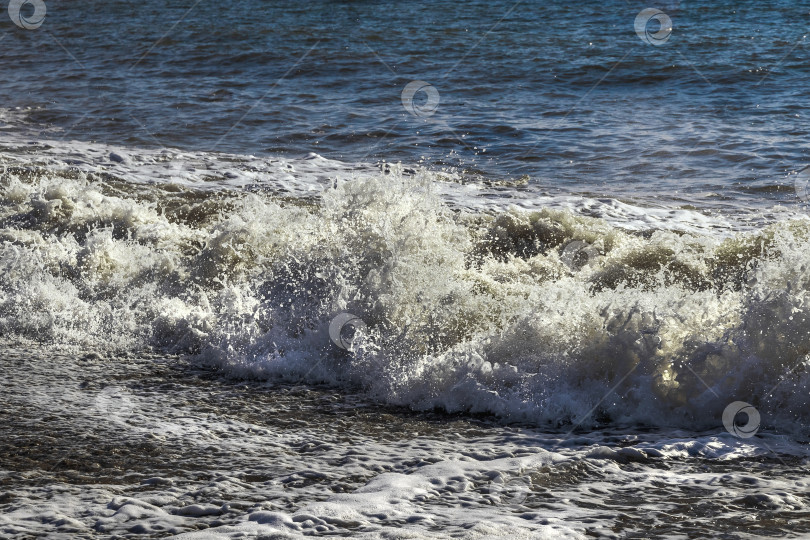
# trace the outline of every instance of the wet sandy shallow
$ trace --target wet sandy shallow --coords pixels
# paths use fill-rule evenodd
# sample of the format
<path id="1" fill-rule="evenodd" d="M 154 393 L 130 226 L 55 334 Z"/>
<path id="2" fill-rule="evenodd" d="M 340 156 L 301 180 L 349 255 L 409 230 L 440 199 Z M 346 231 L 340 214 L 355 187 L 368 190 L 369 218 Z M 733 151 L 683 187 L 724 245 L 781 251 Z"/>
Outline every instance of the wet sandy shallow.
<path id="1" fill-rule="evenodd" d="M 113 358 L 47 349 L 31 344 L 5 343 L 0 358 L 4 381 L 0 412 L 0 536 L 15 538 L 51 537 L 58 538 L 163 537 L 184 534 L 199 538 L 279 538 L 315 535 L 379 538 L 622 538 L 675 537 L 702 538 L 797 537 L 810 532 L 810 482 L 803 444 L 766 433 L 745 442 L 722 433 L 644 432 L 615 429 L 578 433 L 500 425 L 492 420 L 382 407 L 345 390 L 282 382 L 238 381 L 194 366 L 187 359 L 145 355 Z"/>

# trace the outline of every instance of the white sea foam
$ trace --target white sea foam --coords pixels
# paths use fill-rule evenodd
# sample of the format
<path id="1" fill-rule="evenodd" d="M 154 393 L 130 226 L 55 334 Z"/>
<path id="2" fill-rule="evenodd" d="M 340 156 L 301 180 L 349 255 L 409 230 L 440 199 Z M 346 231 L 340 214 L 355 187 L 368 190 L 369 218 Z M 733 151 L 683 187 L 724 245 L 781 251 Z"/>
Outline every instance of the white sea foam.
<path id="1" fill-rule="evenodd" d="M 15 347 L 3 341 L 4 360 L 10 365 L 25 364 L 25 370 L 7 369 L 2 404 L 19 428 L 14 444 L 18 451 L 5 456 L 0 469 L 3 492 L 0 537 L 52 536 L 56 538 L 139 535 L 177 535 L 183 538 L 301 537 L 322 534 L 368 538 L 560 538 L 618 537 L 642 530 L 655 537 L 677 538 L 703 531 L 737 531 L 747 523 L 769 532 L 800 524 L 805 511 L 807 447 L 785 435 L 763 434 L 742 440 L 718 428 L 705 432 L 622 428 L 573 432 L 501 425 L 442 415 L 408 415 L 373 406 L 354 394 L 284 385 L 238 384 L 220 378 L 204 381 L 179 366 L 177 359 L 80 356 L 57 351 L 59 347 Z M 697 503 L 705 512 L 693 515 Z"/>
<path id="2" fill-rule="evenodd" d="M 218 170 L 214 156 L 177 154 L 162 161 L 163 151 L 122 154 L 101 169 L 95 160 L 111 153 L 108 147 L 81 147 L 75 164 L 58 166 L 52 148 L 42 147 L 9 160 L 0 185 L 0 332 L 55 343 L 118 350 L 152 348 L 185 353 L 241 376 L 290 378 L 357 386 L 380 401 L 423 409 L 491 413 L 508 420 L 572 425 L 605 422 L 705 428 L 716 426 L 727 403 L 742 399 L 760 410 L 765 428 L 801 430 L 807 420 L 807 354 L 810 349 L 810 322 L 805 313 L 808 298 L 808 219 L 786 219 L 752 232 L 714 234 L 652 227 L 656 219 L 623 227 L 566 209 L 483 211 L 471 204 L 462 209 L 445 199 L 448 183 L 427 172 L 355 172 L 351 180 L 332 179 L 322 157 L 296 162 L 294 169 L 313 161 L 323 180 L 281 179 L 272 171 L 285 170 L 290 162 L 245 158 L 241 179 L 207 179 L 203 171 Z M 344 311 L 359 316 L 367 326 L 350 353 L 334 346 L 328 332 L 331 319 Z M 307 185 L 313 196 L 306 197 L 296 183 Z M 262 190 L 234 189 L 259 184 Z M 610 200 L 604 206 L 628 207 Z"/>

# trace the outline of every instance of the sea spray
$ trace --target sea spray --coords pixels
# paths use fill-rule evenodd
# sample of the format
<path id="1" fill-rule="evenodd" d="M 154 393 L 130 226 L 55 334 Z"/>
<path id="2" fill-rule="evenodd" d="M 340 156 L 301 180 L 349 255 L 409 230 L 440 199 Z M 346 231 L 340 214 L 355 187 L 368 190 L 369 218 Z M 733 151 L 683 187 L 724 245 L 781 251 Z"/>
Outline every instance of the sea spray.
<path id="1" fill-rule="evenodd" d="M 806 360 L 810 345 L 810 324 L 805 313 L 808 296 L 808 228 L 806 220 L 781 221 L 756 231 L 726 237 L 660 229 L 634 231 L 560 209 L 485 212 L 448 206 L 437 191 L 435 174 L 382 173 L 336 182 L 315 198 L 293 198 L 235 189 L 202 192 L 192 186 L 129 184 L 116 179 L 46 170 L 25 174 L 7 170 L 0 183 L 0 333 L 112 353 L 145 349 L 186 354 L 196 361 L 240 376 L 315 381 L 359 387 L 380 401 L 422 409 L 491 413 L 506 420 L 558 425 L 609 422 L 672 426 L 713 426 L 729 401 L 748 400 L 761 412 L 763 425 L 794 429 L 807 418 Z M 329 322 L 343 312 L 361 318 L 365 328 L 350 351 L 335 346 L 329 335 Z"/>

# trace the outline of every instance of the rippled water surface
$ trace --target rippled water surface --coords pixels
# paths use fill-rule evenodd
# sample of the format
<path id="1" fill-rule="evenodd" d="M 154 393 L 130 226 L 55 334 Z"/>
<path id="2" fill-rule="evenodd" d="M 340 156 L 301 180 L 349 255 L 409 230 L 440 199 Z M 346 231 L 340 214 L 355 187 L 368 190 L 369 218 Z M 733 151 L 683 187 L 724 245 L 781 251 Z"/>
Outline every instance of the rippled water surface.
<path id="1" fill-rule="evenodd" d="M 60 136 L 115 143 L 278 155 L 313 152 L 349 163 L 384 160 L 458 167 L 471 176 L 528 176 L 533 189 L 668 200 L 703 207 L 769 206 L 794 200 L 789 174 L 806 166 L 807 123 L 802 105 L 808 96 L 805 36 L 810 5 L 807 1 L 725 2 L 510 2 L 258 2 L 238 2 L 48 2 L 47 23 L 36 31 L 24 31 L 7 22 L 3 28 L 5 106 L 25 108 L 21 121 L 35 129 L 57 129 Z M 637 14 L 652 4 L 672 19 L 672 36 L 661 46 L 646 44 L 633 30 Z M 415 79 L 434 86 L 440 102 L 430 116 L 412 115 L 402 106 L 401 91 Z M 428 96 L 421 92 L 415 98 L 418 106 Z"/>

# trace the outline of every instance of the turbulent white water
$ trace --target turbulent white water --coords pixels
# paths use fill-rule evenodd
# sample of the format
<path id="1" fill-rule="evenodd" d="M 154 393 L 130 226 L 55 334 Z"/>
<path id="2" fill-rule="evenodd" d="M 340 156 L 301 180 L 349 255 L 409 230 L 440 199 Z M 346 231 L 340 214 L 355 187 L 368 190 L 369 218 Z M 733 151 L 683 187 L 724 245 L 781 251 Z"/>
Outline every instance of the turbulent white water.
<path id="1" fill-rule="evenodd" d="M 808 423 L 808 393 L 810 220 L 791 214 L 753 229 L 691 211 L 643 209 L 616 202 L 584 201 L 579 206 L 526 209 L 483 203 L 445 175 L 397 168 L 338 174 L 318 157 L 297 161 L 244 158 L 229 176 L 221 167 L 224 157 L 147 152 L 111 155 L 108 146 L 75 148 L 75 163 L 66 163 L 65 150 L 39 147 L 28 153 L 6 147 L 0 194 L 0 334 L 92 350 L 158 350 L 191 354 L 196 360 L 240 376 L 328 382 L 360 389 L 379 401 L 416 408 L 486 413 L 535 424 L 623 424 L 709 428 L 718 426 L 723 408 L 736 399 L 753 404 L 762 413 L 762 427 L 800 433 Z M 357 315 L 366 325 L 348 352 L 334 345 L 329 335 L 329 322 L 342 312 Z M 622 209 L 601 220 L 582 215 L 596 207 Z M 285 174 L 309 166 L 320 176 Z"/>

